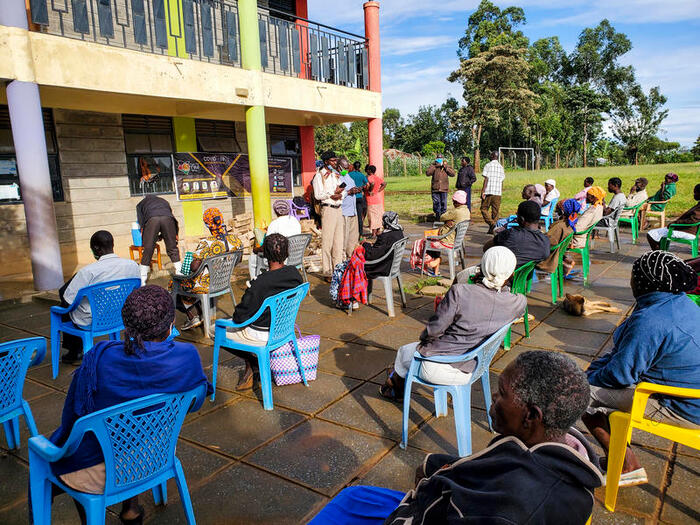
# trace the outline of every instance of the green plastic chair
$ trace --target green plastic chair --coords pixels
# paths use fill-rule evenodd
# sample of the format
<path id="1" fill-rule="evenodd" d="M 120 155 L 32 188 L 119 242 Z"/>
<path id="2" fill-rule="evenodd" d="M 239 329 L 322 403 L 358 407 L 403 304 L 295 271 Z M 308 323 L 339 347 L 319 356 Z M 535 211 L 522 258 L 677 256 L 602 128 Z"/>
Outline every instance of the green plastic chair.
<path id="1" fill-rule="evenodd" d="M 575 253 L 580 254 L 582 258 L 582 270 L 584 278 L 584 287 L 588 285 L 590 266 L 590 238 L 592 232 L 596 226 L 596 223 L 586 230 L 574 233 L 574 237 L 586 235 L 586 242 L 584 248 L 570 248 L 568 251 Z"/>
<path id="2" fill-rule="evenodd" d="M 636 244 L 639 235 L 640 225 L 639 213 L 642 206 L 646 205 L 646 200 L 638 205 L 633 207 L 624 207 L 622 212 L 633 210 L 633 215 L 630 217 L 625 217 L 621 216 L 618 221 L 619 224 L 630 224 L 632 236 L 632 240 L 633 244 Z"/>
<path id="3" fill-rule="evenodd" d="M 698 257 L 698 240 L 700 236 L 700 222 L 689 224 L 673 224 L 669 225 L 666 238 L 661 239 L 660 246 L 661 249 L 667 251 L 671 242 L 673 242 L 690 245 L 693 257 Z M 687 228 L 688 227 L 699 227 L 695 235 L 694 239 L 673 238 L 674 229 L 679 227 Z"/>
<path id="4" fill-rule="evenodd" d="M 525 295 L 530 291 L 532 283 L 532 279 L 535 267 L 540 261 L 531 261 L 522 265 L 515 270 L 511 287 L 511 293 L 517 294 L 518 293 Z M 525 337 L 530 338 L 528 315 L 528 308 L 526 303 L 524 316 Z M 511 346 L 511 329 L 509 329 L 504 341 L 504 349 L 509 350 Z"/>
<path id="5" fill-rule="evenodd" d="M 688 296 L 696 305 L 700 306 L 700 295 L 698 295 L 688 294 Z"/>
<path id="6" fill-rule="evenodd" d="M 558 263 L 554 272 L 550 273 L 551 288 L 552 296 L 552 304 L 556 304 L 558 298 L 563 295 L 564 282 L 563 259 L 567 251 L 567 248 L 571 242 L 574 234 L 573 231 L 559 243 L 551 248 L 551 252 L 553 253 L 558 250 Z"/>

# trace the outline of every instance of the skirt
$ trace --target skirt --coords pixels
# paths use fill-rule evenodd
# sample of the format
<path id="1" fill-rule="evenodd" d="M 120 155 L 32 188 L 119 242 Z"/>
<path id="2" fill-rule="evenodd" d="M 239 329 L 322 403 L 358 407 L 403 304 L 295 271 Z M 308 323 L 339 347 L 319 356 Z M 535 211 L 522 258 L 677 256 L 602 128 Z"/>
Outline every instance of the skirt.
<path id="1" fill-rule="evenodd" d="M 369 225 L 371 230 L 380 229 L 382 228 L 383 204 L 368 204 L 367 217 L 368 217 Z"/>

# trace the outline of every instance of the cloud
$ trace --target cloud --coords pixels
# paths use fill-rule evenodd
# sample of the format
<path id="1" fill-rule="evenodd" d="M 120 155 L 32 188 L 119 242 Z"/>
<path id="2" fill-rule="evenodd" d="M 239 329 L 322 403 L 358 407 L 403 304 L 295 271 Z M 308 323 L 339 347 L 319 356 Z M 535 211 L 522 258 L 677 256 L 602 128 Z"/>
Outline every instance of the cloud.
<path id="1" fill-rule="evenodd" d="M 654 24 L 696 20 L 700 20 L 700 6 L 697 0 L 677 0 L 662 2 L 655 0 L 591 0 L 579 5 L 585 5 L 585 9 L 574 14 L 558 17 L 549 17 L 540 21 L 538 25 L 546 26 L 567 25 L 586 25 L 595 24 L 604 18 L 614 22 L 629 24 L 650 23 Z"/>
<path id="2" fill-rule="evenodd" d="M 449 95 L 460 98 L 462 90 L 460 85 L 447 81 L 447 76 L 456 68 L 456 59 L 442 61 L 428 66 L 419 63 L 411 64 L 402 64 L 401 67 L 388 69 L 383 73 L 382 86 L 383 90 L 382 97 L 384 107 L 395 107 L 400 109 L 403 115 L 416 112 L 420 105 L 441 105 Z"/>
<path id="3" fill-rule="evenodd" d="M 455 47 L 455 38 L 449 35 L 442 35 L 438 36 L 404 37 L 390 37 L 384 38 L 381 42 L 382 56 L 394 55 L 399 56 L 428 51 L 434 49 L 448 46 Z"/>

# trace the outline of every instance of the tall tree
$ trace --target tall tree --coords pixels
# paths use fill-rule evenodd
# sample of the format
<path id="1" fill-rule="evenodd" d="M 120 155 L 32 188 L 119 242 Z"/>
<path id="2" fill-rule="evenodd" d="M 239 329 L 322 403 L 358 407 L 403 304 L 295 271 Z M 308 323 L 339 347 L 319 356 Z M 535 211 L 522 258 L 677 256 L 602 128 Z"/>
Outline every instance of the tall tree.
<path id="1" fill-rule="evenodd" d="M 514 30 L 517 26 L 527 23 L 523 9 L 519 7 L 509 7 L 502 10 L 488 0 L 482 0 L 479 6 L 470 16 L 468 20 L 468 26 L 463 37 L 459 40 L 458 49 L 458 57 L 463 58 L 472 58 L 494 46 L 503 45 L 508 45 L 518 48 L 526 48 L 529 42 L 521 30 Z"/>
<path id="2" fill-rule="evenodd" d="M 581 125 L 583 154 L 583 167 L 587 166 L 588 147 L 592 137 L 591 131 L 595 129 L 594 126 L 601 123 L 603 119 L 602 113 L 609 111 L 610 106 L 610 102 L 609 98 L 593 89 L 588 83 L 567 87 L 564 104 L 572 114 L 573 118 Z"/>
<path id="3" fill-rule="evenodd" d="M 699 135 L 690 151 L 693 155 L 695 160 L 700 160 L 700 135 Z"/>
<path id="4" fill-rule="evenodd" d="M 404 126 L 400 111 L 395 108 L 386 108 L 383 113 L 382 119 L 383 123 L 384 139 L 384 149 L 396 147 L 395 141 L 399 129 Z"/>
<path id="5" fill-rule="evenodd" d="M 630 103 L 626 106 L 618 109 L 612 116 L 612 135 L 627 148 L 628 156 L 637 166 L 639 153 L 647 151 L 650 140 L 655 137 L 661 124 L 668 114 L 668 110 L 662 109 L 667 100 L 661 93 L 658 86 L 650 89 L 649 94 L 645 94 L 641 86 L 635 85 L 632 89 L 630 95 Z"/>
<path id="6" fill-rule="evenodd" d="M 567 61 L 567 56 L 557 36 L 537 40 L 529 47 L 527 55 L 527 59 L 530 66 L 530 80 L 533 87 L 544 82 L 561 82 L 564 72 L 564 68 Z"/>
<path id="7" fill-rule="evenodd" d="M 429 105 L 427 106 L 420 106 L 416 114 L 409 115 L 407 122 L 403 127 L 398 130 L 396 138 L 396 147 L 408 153 L 413 153 L 421 151 L 424 144 L 433 141 L 440 141 L 444 142 L 446 128 L 447 124 L 444 120 L 444 116 L 438 106 Z"/>
<path id="8" fill-rule="evenodd" d="M 320 126 L 315 128 L 315 147 L 316 151 L 319 155 L 323 152 L 329 150 L 333 150 L 337 152 L 349 150 L 354 147 L 354 140 L 348 128 L 342 124 L 329 124 L 331 125 Z"/>

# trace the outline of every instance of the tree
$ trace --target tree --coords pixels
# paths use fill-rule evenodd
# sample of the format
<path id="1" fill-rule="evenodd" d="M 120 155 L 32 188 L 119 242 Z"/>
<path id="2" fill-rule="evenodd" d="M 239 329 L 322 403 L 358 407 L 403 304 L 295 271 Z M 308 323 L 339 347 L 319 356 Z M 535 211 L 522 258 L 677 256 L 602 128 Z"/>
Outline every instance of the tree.
<path id="1" fill-rule="evenodd" d="M 353 150 L 358 151 L 361 156 L 366 156 L 368 151 L 368 126 L 366 121 L 353 121 L 350 126 L 350 134 L 353 139 Z M 355 153 L 356 156 L 358 153 Z"/>
<path id="2" fill-rule="evenodd" d="M 504 45 L 509 45 L 516 48 L 525 48 L 528 44 L 528 38 L 519 30 L 515 31 L 514 27 L 527 23 L 522 7 L 509 7 L 502 10 L 488 0 L 482 0 L 478 8 L 470 15 L 464 37 L 459 40 L 458 49 L 458 55 L 461 59 L 468 58 L 473 58 L 479 54 L 495 46 Z"/>
<path id="3" fill-rule="evenodd" d="M 570 86 L 566 90 L 566 92 L 564 104 L 572 114 L 574 120 L 580 124 L 583 150 L 583 167 L 588 166 L 587 162 L 588 146 L 592 136 L 595 137 L 591 132 L 594 125 L 602 123 L 603 118 L 601 113 L 609 110 L 610 104 L 609 99 L 605 96 L 595 91 L 587 82 L 586 84 Z"/>
<path id="4" fill-rule="evenodd" d="M 397 148 L 409 153 L 421 151 L 424 144 L 436 140 L 444 142 L 445 132 L 448 125 L 445 121 L 439 107 L 431 105 L 426 106 L 420 106 L 416 114 L 409 116 L 405 125 L 401 128 L 397 130 L 395 144 Z"/>
<path id="5" fill-rule="evenodd" d="M 690 151 L 693 155 L 695 160 L 700 160 L 700 135 L 699 135 Z"/>
<path id="6" fill-rule="evenodd" d="M 448 78 L 451 82 L 460 82 L 463 87 L 463 96 L 467 106 L 455 111 L 455 120 L 461 125 L 471 129 L 474 148 L 474 164 L 477 172 L 480 168 L 480 146 L 482 132 L 485 126 L 497 126 L 501 120 L 501 113 L 506 111 L 514 118 L 528 121 L 533 115 L 536 107 L 535 95 L 527 86 L 527 77 L 529 73 L 529 66 L 524 58 L 525 50 L 508 45 L 497 45 L 469 59 L 462 59 L 458 70 L 454 71 Z"/>
<path id="7" fill-rule="evenodd" d="M 349 150 L 354 146 L 354 140 L 348 128 L 342 124 L 332 124 L 324 126 L 315 127 L 315 149 L 318 154 L 328 150 L 333 150 L 337 152 Z"/>
<path id="8" fill-rule="evenodd" d="M 404 125 L 404 123 L 399 110 L 395 108 L 386 108 L 383 113 L 382 120 L 383 118 L 384 144 L 384 149 L 396 147 L 395 141 L 397 134 Z"/>
<path id="9" fill-rule="evenodd" d="M 533 88 L 544 82 L 560 82 L 564 73 L 563 69 L 567 60 L 567 56 L 557 36 L 537 40 L 529 48 L 527 54 L 527 59 L 530 66 L 530 80 Z"/>
<path id="10" fill-rule="evenodd" d="M 431 141 L 423 146 L 422 150 L 422 154 L 427 157 L 435 156 L 438 153 L 445 153 L 445 143 L 441 141 Z"/>

